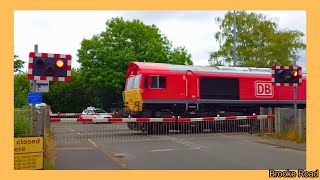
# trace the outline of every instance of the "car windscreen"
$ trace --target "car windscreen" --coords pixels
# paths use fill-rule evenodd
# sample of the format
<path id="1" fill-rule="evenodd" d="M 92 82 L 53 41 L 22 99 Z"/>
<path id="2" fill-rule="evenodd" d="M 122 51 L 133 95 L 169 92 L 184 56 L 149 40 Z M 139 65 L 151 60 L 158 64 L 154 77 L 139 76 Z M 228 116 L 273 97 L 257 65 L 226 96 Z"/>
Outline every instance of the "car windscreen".
<path id="1" fill-rule="evenodd" d="M 97 109 L 93 111 L 96 113 L 107 113 L 103 110 L 101 109 Z"/>

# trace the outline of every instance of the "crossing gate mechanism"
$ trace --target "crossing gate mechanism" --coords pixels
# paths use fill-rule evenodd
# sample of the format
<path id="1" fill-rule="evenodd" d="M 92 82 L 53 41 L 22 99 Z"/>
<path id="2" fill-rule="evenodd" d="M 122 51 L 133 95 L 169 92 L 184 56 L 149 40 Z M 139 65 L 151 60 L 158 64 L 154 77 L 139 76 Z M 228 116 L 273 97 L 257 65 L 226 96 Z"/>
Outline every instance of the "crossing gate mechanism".
<path id="1" fill-rule="evenodd" d="M 179 117 L 163 118 L 108 118 L 104 119 L 86 118 L 69 118 L 58 117 L 50 118 L 51 126 L 56 140 L 65 142 L 66 141 L 86 141 L 90 140 L 101 141 L 109 141 L 114 142 L 152 140 L 168 140 L 168 138 L 199 139 L 208 138 L 212 138 L 223 133 L 232 134 L 255 133 L 268 130 L 268 122 L 274 119 L 274 115 L 258 115 L 256 116 L 239 116 L 217 117 L 193 118 L 183 118 Z"/>

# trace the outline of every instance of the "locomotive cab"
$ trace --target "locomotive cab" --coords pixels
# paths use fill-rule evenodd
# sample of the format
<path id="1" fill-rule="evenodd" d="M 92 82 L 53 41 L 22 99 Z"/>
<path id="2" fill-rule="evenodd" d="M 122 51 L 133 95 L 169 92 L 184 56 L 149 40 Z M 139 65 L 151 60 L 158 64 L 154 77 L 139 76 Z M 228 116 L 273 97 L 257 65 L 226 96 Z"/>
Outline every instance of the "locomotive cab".
<path id="1" fill-rule="evenodd" d="M 129 112 L 137 112 L 142 111 L 142 107 L 143 103 L 141 92 L 142 94 L 142 90 L 140 86 L 142 77 L 142 74 L 135 74 L 137 75 L 132 75 L 127 78 L 126 82 L 125 89 L 123 92 L 123 98 L 125 106 L 125 110 Z"/>

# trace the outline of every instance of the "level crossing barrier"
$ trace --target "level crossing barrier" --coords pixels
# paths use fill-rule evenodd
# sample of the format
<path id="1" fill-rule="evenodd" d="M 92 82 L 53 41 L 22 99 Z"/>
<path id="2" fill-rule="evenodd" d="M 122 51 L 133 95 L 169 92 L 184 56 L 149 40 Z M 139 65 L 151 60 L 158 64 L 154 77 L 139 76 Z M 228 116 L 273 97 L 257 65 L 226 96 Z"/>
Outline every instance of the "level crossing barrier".
<path id="1" fill-rule="evenodd" d="M 181 117 L 161 118 L 107 118 L 103 119 L 87 118 L 65 118 L 62 116 L 59 117 L 55 116 L 50 118 L 50 123 L 57 141 L 81 141 L 91 139 L 91 140 L 120 142 L 118 141 L 147 140 L 164 140 L 170 137 L 174 137 L 179 136 L 179 138 L 191 139 L 212 138 L 220 134 L 233 134 L 231 135 L 247 133 L 254 134 L 261 132 L 267 131 L 267 129 L 262 129 L 259 127 L 268 127 L 260 124 L 265 124 L 269 122 L 270 119 L 274 120 L 275 115 L 257 115 L 253 116 L 238 116 L 216 117 L 190 118 Z"/>

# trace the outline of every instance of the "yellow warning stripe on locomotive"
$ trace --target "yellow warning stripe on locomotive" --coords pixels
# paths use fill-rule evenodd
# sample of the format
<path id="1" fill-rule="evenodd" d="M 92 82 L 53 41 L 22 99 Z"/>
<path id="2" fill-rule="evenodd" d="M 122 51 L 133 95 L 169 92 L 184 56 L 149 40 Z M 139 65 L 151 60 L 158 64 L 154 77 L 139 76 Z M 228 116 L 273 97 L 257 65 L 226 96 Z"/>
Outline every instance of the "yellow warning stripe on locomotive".
<path id="1" fill-rule="evenodd" d="M 126 110 L 129 111 L 133 111 L 135 112 L 142 111 L 143 102 L 142 97 L 142 93 L 141 95 L 142 90 L 139 88 L 137 89 L 133 89 L 125 91 L 124 92 L 124 101 L 126 105 Z"/>

